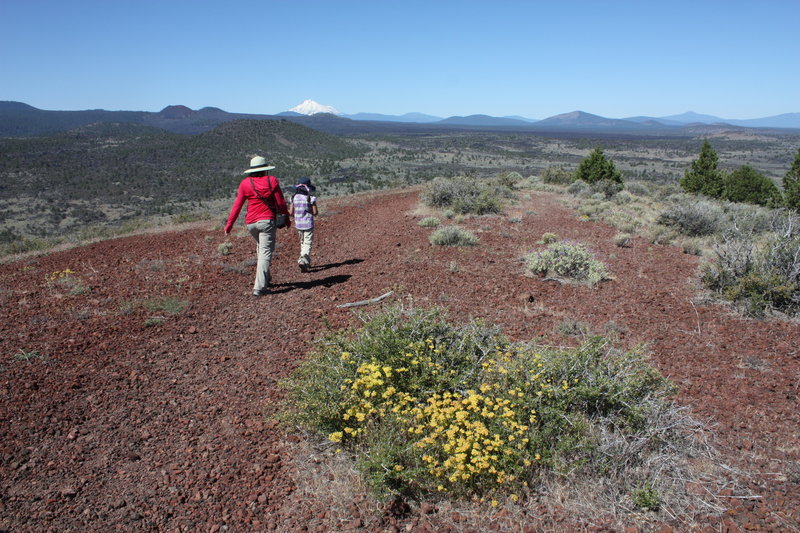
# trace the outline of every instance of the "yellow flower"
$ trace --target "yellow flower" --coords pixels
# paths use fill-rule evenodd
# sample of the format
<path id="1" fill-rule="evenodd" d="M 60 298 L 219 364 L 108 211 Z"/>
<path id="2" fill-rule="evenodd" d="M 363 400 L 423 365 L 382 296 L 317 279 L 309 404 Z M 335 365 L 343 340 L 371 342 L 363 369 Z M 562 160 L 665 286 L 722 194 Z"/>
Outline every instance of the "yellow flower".
<path id="1" fill-rule="evenodd" d="M 341 432 L 334 432 L 329 435 L 329 439 L 333 442 L 341 442 L 343 437 L 343 433 Z"/>
<path id="2" fill-rule="evenodd" d="M 404 468 L 402 465 L 396 465 L 392 468 L 396 471 L 399 472 L 405 469 Z"/>

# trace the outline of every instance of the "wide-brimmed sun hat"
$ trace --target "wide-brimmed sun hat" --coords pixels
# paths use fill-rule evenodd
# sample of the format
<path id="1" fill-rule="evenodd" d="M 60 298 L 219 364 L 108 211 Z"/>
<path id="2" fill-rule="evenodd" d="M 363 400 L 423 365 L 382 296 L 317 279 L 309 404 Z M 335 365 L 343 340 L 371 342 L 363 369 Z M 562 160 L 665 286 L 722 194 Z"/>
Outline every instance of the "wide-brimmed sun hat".
<path id="1" fill-rule="evenodd" d="M 250 168 L 244 171 L 244 174 L 248 174 L 256 172 L 271 170 L 277 167 L 271 165 L 267 165 L 267 162 L 265 158 L 261 156 L 254 156 L 250 161 Z"/>

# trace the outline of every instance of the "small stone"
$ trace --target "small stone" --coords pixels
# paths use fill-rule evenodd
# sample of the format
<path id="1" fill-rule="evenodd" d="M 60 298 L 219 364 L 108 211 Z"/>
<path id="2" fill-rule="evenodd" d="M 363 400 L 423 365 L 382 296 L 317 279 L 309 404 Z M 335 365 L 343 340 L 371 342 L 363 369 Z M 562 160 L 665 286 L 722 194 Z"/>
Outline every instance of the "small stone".
<path id="1" fill-rule="evenodd" d="M 59 490 L 59 494 L 63 497 L 71 498 L 77 495 L 78 491 L 77 487 L 68 486 L 67 487 L 63 487 Z"/>
<path id="2" fill-rule="evenodd" d="M 113 500 L 110 504 L 111 508 L 114 509 L 120 509 L 126 506 L 126 501 L 120 498 Z"/>

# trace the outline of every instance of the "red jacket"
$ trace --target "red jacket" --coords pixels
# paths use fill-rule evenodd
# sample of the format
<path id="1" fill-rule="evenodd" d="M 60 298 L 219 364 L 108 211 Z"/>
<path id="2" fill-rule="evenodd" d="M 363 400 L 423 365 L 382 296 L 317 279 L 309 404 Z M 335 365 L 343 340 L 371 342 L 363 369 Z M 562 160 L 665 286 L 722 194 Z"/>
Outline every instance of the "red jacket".
<path id="1" fill-rule="evenodd" d="M 238 192 L 225 227 L 225 233 L 230 232 L 238 217 L 246 199 L 248 202 L 245 223 L 250 224 L 261 220 L 274 219 L 276 214 L 272 211 L 277 207 L 277 212 L 288 215 L 287 205 L 278 181 L 274 176 L 251 177 L 259 195 L 268 200 L 270 208 L 261 201 L 251 185 L 251 178 L 247 177 L 242 180 L 238 188 Z"/>

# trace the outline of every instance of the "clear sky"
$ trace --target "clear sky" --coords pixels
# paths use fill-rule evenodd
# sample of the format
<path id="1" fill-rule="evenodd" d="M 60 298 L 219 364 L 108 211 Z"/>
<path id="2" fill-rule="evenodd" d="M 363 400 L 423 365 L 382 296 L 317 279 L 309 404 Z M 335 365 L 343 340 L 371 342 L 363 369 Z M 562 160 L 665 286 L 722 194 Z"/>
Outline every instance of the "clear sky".
<path id="1" fill-rule="evenodd" d="M 690 110 L 729 119 L 746 119 L 800 111 L 800 0 L 634 0 L 529 0 L 271 0 L 0 0 L 0 100 L 20 101 L 45 110 L 97 109 L 155 111 L 176 103 L 196 109 L 212 105 L 230 112 L 274 114 L 311 99 L 350 115 L 359 112 L 397 114 L 420 112 L 442 117 L 476 114 L 499 116 L 517 115 L 537 119 L 576 110 L 617 118 L 639 115 L 666 116 Z"/>

